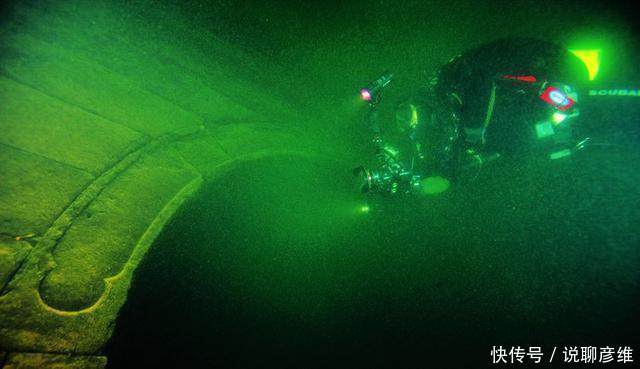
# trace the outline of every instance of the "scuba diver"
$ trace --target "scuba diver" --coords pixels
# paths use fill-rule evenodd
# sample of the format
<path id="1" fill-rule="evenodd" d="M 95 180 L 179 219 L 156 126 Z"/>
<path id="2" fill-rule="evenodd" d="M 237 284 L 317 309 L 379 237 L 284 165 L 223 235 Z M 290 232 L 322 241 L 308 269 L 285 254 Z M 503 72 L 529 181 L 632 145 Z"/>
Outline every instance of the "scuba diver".
<path id="1" fill-rule="evenodd" d="M 396 130 L 404 135 L 405 147 L 402 151 L 383 140 L 379 110 L 382 94 L 393 78 L 392 73 L 386 73 L 361 92 L 361 97 L 368 102 L 369 108 L 365 118 L 366 126 L 373 131 L 378 167 L 372 170 L 362 166 L 354 169 L 354 174 L 360 177 L 362 192 L 401 193 L 421 192 L 432 194 L 442 192 L 466 176 L 475 175 L 488 163 L 497 160 L 517 159 L 525 154 L 534 153 L 545 156 L 547 160 L 555 160 L 565 157 L 582 148 L 589 139 L 579 140 L 574 139 L 573 123 L 579 114 L 577 87 L 587 79 L 586 67 L 578 58 L 565 49 L 546 41 L 524 38 L 514 38 L 495 41 L 471 50 L 450 60 L 436 74 L 420 87 L 415 96 L 398 104 L 395 109 Z"/>

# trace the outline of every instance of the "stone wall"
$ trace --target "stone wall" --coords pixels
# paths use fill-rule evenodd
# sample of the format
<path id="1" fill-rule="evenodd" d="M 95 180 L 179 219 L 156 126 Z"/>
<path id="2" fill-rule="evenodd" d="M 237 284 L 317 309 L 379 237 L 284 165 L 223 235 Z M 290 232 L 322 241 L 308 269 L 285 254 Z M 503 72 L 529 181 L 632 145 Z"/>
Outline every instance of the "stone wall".
<path id="1" fill-rule="evenodd" d="M 285 152 L 309 153 L 313 150 L 286 123 L 300 121 L 285 101 L 261 89 L 253 76 L 264 64 L 212 38 L 207 52 L 192 46 L 198 44 L 185 21 L 156 9 L 155 17 L 160 16 L 175 30 L 170 37 L 138 9 L 110 6 L 113 2 L 46 2 L 15 6 L 0 34 L 0 254 L 0 368 L 104 368 L 106 361 L 99 351 L 110 336 L 120 307 L 124 304 L 134 270 L 160 230 L 184 200 L 198 190 L 199 186 L 239 160 Z M 184 43 L 174 42 L 184 36 Z"/>

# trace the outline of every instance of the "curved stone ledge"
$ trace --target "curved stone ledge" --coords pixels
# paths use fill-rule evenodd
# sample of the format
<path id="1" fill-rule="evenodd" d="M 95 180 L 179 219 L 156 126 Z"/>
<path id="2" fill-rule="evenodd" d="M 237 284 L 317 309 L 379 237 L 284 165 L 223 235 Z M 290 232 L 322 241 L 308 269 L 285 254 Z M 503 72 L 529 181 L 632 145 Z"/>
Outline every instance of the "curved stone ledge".
<path id="1" fill-rule="evenodd" d="M 3 318 L 0 322 L 0 347 L 8 351 L 21 352 L 61 352 L 79 354 L 92 354 L 97 353 L 110 335 L 118 310 L 125 300 L 132 274 L 138 264 L 156 236 L 173 213 L 179 208 L 180 204 L 200 186 L 202 178 L 198 175 L 193 177 L 168 199 L 147 226 L 137 241 L 126 261 L 116 274 L 103 279 L 104 289 L 97 300 L 90 306 L 78 311 L 62 311 L 51 307 L 42 300 L 38 290 L 39 278 L 45 277 L 42 268 L 52 268 L 51 260 L 33 253 L 17 278 L 12 281 L 12 286 L 6 294 L 0 297 L 0 314 Z"/>
<path id="2" fill-rule="evenodd" d="M 129 257 L 134 246 L 145 230 L 174 194 L 200 175 L 184 164 L 172 150 L 163 150 L 144 157 L 115 179 L 80 213 L 68 230 L 58 243 L 52 253 L 55 266 L 42 281 L 39 288 L 42 299 L 47 305 L 59 310 L 72 311 L 84 309 L 94 304 L 103 293 L 105 287 L 103 280 L 118 274 Z"/>
<path id="3" fill-rule="evenodd" d="M 0 299 L 0 348 L 10 352 L 53 352 L 89 355 L 97 353 L 110 336 L 120 308 L 124 303 L 135 269 L 159 232 L 183 202 L 199 188 L 204 178 L 212 180 L 238 162 L 273 155 L 322 155 L 318 149 L 310 146 L 298 137 L 284 132 L 262 130 L 248 124 L 200 132 L 196 135 L 166 137 L 128 155 L 108 172 L 98 178 L 73 201 L 35 245 Z"/>

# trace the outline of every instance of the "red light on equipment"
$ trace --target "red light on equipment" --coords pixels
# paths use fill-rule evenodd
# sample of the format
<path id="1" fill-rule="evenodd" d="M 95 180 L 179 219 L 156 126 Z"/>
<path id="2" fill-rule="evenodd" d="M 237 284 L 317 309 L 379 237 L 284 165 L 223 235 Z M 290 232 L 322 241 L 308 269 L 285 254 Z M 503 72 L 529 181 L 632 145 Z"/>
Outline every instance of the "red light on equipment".
<path id="1" fill-rule="evenodd" d="M 549 86 L 544 90 L 540 96 L 541 99 L 550 105 L 554 106 L 556 108 L 561 111 L 566 111 L 576 102 L 559 89 L 555 87 Z"/>
<path id="2" fill-rule="evenodd" d="M 521 81 L 521 82 L 534 83 L 537 81 L 536 77 L 531 75 L 520 76 L 508 75 L 503 75 L 502 78 L 507 79 L 511 79 Z"/>

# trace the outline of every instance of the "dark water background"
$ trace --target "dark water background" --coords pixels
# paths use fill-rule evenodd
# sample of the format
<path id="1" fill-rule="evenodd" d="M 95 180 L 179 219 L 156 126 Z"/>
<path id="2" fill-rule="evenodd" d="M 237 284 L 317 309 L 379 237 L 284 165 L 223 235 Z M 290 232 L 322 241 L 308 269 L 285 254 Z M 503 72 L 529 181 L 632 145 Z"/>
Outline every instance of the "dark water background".
<path id="1" fill-rule="evenodd" d="M 318 163 L 301 159 L 284 159 L 249 163 L 204 189 L 199 196 L 188 203 L 164 231 L 141 265 L 109 350 L 112 367 L 123 367 L 132 361 L 156 367 L 258 367 L 400 367 L 446 361 L 452 366 L 487 365 L 491 345 L 630 345 L 637 342 L 639 236 L 636 231 L 640 214 L 640 198 L 636 185 L 640 175 L 619 174 L 628 168 L 625 153 L 595 154 L 547 173 L 520 173 L 508 182 L 504 176 L 480 179 L 479 186 L 409 203 L 391 199 L 381 214 L 358 214 L 359 199 L 349 193 L 350 184 L 339 177 L 342 167 L 333 163 Z M 608 167 L 592 165 L 594 159 L 606 160 Z"/>
<path id="2" fill-rule="evenodd" d="M 606 98 L 586 100 L 582 130 L 600 144 L 567 161 L 544 165 L 526 160 L 502 164 L 483 172 L 474 185 L 462 186 L 435 198 L 383 200 L 379 211 L 359 212 L 366 199 L 354 191 L 350 169 L 366 159 L 367 133 L 354 128 L 357 121 L 345 102 L 361 82 L 390 65 L 405 75 L 397 84 L 397 91 L 410 90 L 412 78 L 434 69 L 455 54 L 490 39 L 514 35 L 538 36 L 569 42 L 575 33 L 606 31 L 619 47 L 617 57 L 603 71 L 597 86 L 633 87 L 638 84 L 634 33 L 623 11 L 627 5 L 591 2 L 497 2 L 480 7 L 471 2 L 428 3 L 379 1 L 327 3 L 260 2 L 187 2 L 181 9 L 225 39 L 292 69 L 292 78 L 300 82 L 289 93 L 318 120 L 309 120 L 319 140 L 340 136 L 335 142 L 354 142 L 352 156 L 332 161 L 282 157 L 244 163 L 214 183 L 207 183 L 196 197 L 187 202 L 158 238 L 137 271 L 129 298 L 118 319 L 115 334 L 106 351 L 112 368 L 137 367 L 244 368 L 270 368 L 481 367 L 489 364 L 491 345 L 541 345 L 545 347 L 572 345 L 630 345 L 640 349 L 637 331 L 640 306 L 640 194 L 638 105 L 635 101 Z"/>

